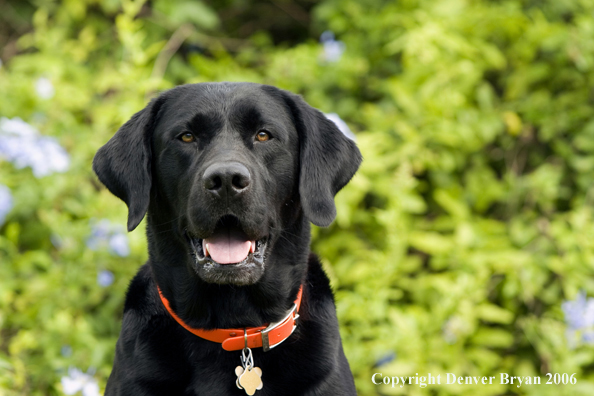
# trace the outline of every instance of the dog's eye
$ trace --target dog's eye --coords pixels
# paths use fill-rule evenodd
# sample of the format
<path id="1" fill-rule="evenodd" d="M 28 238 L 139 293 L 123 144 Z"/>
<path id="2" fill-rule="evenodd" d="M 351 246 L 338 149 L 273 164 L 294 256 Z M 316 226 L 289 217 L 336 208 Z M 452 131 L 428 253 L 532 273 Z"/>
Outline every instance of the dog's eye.
<path id="1" fill-rule="evenodd" d="M 195 139 L 194 135 L 190 133 L 185 133 L 180 136 L 180 137 L 183 142 L 190 143 L 194 141 Z"/>
<path id="2" fill-rule="evenodd" d="M 271 137 L 271 136 L 268 131 L 262 130 L 258 131 L 258 132 L 256 136 L 256 140 L 263 142 L 268 141 Z"/>

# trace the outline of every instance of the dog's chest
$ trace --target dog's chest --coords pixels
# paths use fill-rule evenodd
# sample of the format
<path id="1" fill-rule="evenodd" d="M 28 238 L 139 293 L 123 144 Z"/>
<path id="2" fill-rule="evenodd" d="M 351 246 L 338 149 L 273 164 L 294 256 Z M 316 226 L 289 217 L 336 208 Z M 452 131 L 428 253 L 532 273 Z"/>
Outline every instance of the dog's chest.
<path id="1" fill-rule="evenodd" d="M 301 369 L 295 362 L 291 360 L 288 353 L 279 353 L 272 355 L 258 351 L 254 351 L 254 368 L 248 373 L 242 366 L 240 357 L 242 351 L 223 351 L 222 356 L 209 362 L 203 358 L 198 358 L 194 368 L 190 388 L 194 395 L 253 395 L 257 396 L 299 394 L 305 394 L 311 383 L 303 380 L 303 376 L 299 374 Z M 238 386 L 239 378 L 243 373 L 242 386 Z"/>

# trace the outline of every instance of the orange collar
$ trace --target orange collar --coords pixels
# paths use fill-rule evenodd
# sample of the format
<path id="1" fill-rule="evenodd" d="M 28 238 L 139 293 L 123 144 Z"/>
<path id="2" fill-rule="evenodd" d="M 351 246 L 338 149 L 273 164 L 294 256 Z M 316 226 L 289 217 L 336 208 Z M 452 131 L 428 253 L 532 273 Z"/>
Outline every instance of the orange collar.
<path id="1" fill-rule="evenodd" d="M 262 347 L 265 352 L 277 346 L 289 337 L 297 326 L 298 313 L 301 302 L 303 290 L 303 286 L 301 286 L 293 307 L 285 317 L 277 322 L 271 323 L 267 326 L 251 327 L 243 329 L 224 329 L 206 330 L 193 328 L 186 324 L 171 308 L 169 302 L 162 294 L 160 288 L 158 289 L 161 300 L 163 304 L 171 316 L 183 327 L 190 332 L 204 339 L 214 342 L 221 343 L 223 348 L 228 351 L 241 350 L 246 346 L 246 341 L 249 348 L 255 348 Z"/>

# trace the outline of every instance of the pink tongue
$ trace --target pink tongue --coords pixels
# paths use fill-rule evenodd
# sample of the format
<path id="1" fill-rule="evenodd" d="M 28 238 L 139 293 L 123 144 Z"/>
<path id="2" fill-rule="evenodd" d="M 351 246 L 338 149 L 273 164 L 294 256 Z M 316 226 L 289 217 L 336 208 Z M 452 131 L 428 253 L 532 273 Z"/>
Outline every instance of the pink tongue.
<path id="1" fill-rule="evenodd" d="M 227 264 L 238 263 L 245 259 L 250 251 L 252 244 L 256 245 L 254 241 L 247 240 L 247 236 L 241 231 L 236 229 L 223 229 L 213 235 L 209 238 L 203 239 L 203 249 L 207 256 L 210 255 L 213 260 L 220 264 Z"/>

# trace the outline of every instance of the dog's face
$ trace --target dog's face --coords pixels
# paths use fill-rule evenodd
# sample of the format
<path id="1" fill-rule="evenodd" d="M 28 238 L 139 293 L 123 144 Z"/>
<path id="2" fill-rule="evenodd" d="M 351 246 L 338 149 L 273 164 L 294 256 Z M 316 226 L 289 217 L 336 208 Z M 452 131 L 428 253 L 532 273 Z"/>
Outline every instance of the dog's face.
<path id="1" fill-rule="evenodd" d="M 256 282 L 268 271 L 274 271 L 270 262 L 274 251 L 282 248 L 282 232 L 304 214 L 314 224 L 326 226 L 335 218 L 334 196 L 350 179 L 360 163 L 360 154 L 355 145 L 318 111 L 305 104 L 300 97 L 269 86 L 223 83 L 186 85 L 165 92 L 132 118 L 97 154 L 94 161 L 94 168 L 100 179 L 114 194 L 126 202 L 129 208 L 128 229 L 134 229 L 149 210 L 151 224 L 183 241 L 192 257 L 188 265 L 203 280 L 210 283 L 248 285 Z"/>
<path id="2" fill-rule="evenodd" d="M 184 232 L 195 259 L 195 269 L 199 276 L 208 282 L 246 284 L 256 282 L 263 273 L 267 248 L 274 244 L 283 226 L 281 209 L 294 197 L 298 170 L 298 136 L 288 111 L 283 105 L 262 91 L 255 91 L 248 86 L 238 90 L 203 90 L 189 97 L 178 97 L 163 104 L 161 108 L 162 116 L 154 127 L 153 148 L 158 155 L 153 159 L 154 178 L 165 199 L 166 207 L 176 208 L 168 217 L 181 219 L 178 223 L 179 233 Z"/>

